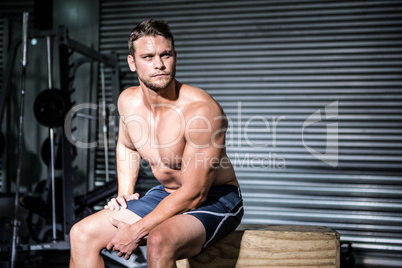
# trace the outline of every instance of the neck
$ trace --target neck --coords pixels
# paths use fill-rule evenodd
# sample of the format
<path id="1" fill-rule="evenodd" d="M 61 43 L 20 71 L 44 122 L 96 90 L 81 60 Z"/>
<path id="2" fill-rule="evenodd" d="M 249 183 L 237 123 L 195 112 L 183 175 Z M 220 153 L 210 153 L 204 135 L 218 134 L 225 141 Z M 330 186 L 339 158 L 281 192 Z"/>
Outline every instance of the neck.
<path id="1" fill-rule="evenodd" d="M 144 99 L 144 103 L 148 106 L 153 113 L 155 112 L 155 107 L 156 107 L 161 104 L 172 104 L 178 99 L 179 95 L 179 89 L 181 85 L 178 81 L 174 80 L 173 80 L 171 84 L 167 87 L 158 91 L 158 92 L 155 91 L 146 87 L 146 86 L 141 83 L 140 87 L 141 87 L 142 94 Z"/>

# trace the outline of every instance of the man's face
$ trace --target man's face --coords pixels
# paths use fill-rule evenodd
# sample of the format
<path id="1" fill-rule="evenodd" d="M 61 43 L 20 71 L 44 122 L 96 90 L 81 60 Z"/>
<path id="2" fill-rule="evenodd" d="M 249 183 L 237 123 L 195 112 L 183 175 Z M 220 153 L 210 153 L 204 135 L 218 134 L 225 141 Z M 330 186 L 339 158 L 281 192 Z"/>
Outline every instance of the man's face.
<path id="1" fill-rule="evenodd" d="M 134 58 L 128 55 L 128 60 L 131 71 L 136 71 L 139 79 L 146 87 L 157 92 L 168 87 L 175 78 L 176 68 L 176 54 L 172 46 L 171 41 L 161 36 L 144 36 L 134 42 L 135 50 Z"/>

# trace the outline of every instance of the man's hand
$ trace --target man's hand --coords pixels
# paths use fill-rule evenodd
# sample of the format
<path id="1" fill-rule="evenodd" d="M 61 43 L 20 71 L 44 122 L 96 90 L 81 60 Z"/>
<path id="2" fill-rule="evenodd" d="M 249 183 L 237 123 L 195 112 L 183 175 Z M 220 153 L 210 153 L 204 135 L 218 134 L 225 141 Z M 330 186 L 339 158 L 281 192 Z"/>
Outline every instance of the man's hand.
<path id="1" fill-rule="evenodd" d="M 109 201 L 107 205 L 104 206 L 105 209 L 115 210 L 119 210 L 122 208 L 127 208 L 127 203 L 125 202 L 132 200 L 138 200 L 139 198 L 139 194 L 137 193 L 130 195 L 124 195 L 114 198 L 113 198 Z"/>
<path id="2" fill-rule="evenodd" d="M 110 218 L 110 223 L 118 229 L 117 234 L 113 238 L 106 247 L 108 251 L 109 250 L 118 251 L 118 256 L 120 257 L 124 256 L 125 259 L 128 260 L 133 252 L 138 246 L 144 242 L 145 236 L 138 233 L 133 227 L 134 226 L 121 221 L 119 221 L 113 218 Z"/>

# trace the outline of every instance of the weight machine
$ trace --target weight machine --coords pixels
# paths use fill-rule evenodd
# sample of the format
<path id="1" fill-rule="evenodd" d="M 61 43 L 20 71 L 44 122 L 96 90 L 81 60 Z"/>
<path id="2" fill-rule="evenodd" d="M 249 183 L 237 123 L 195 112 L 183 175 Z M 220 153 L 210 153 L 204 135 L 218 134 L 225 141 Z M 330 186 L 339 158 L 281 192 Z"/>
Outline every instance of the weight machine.
<path id="1" fill-rule="evenodd" d="M 34 38 L 46 38 L 47 42 L 48 80 L 48 88 L 41 92 L 37 97 L 34 104 L 34 114 L 40 124 L 49 128 L 49 138 L 46 145 L 47 150 L 42 148 L 42 154 L 50 148 L 50 156 L 48 156 L 49 176 L 45 183 L 40 186 L 42 192 L 40 198 L 29 196 L 19 197 L 19 178 L 22 148 L 19 148 L 19 152 L 15 199 L 15 209 L 13 225 L 13 234 L 11 250 L 7 245 L 0 245 L 0 252 L 11 251 L 11 267 L 15 267 L 17 251 L 62 250 L 70 249 L 69 232 L 76 220 L 74 216 L 86 210 L 94 213 L 93 206 L 100 201 L 104 200 L 117 192 L 117 181 L 107 179 L 106 184 L 82 196 L 74 197 L 73 190 L 74 170 L 72 165 L 75 157 L 75 148 L 64 134 L 64 118 L 74 103 L 70 100 L 73 90 L 73 84 L 75 73 L 82 64 L 90 62 L 100 62 L 102 81 L 102 95 L 104 101 L 104 67 L 110 68 L 113 92 L 113 99 L 117 100 L 121 90 L 120 81 L 121 77 L 117 59 L 117 55 L 104 55 L 69 37 L 68 30 L 65 26 L 61 26 L 54 30 L 37 30 L 28 28 L 28 14 L 24 12 L 23 34 L 12 42 L 5 68 L 3 88 L 0 93 L 0 126 L 3 118 L 5 107 L 11 91 L 11 79 L 18 49 L 23 45 L 24 54 L 21 93 L 20 130 L 20 138 L 19 147 L 21 147 L 22 126 L 24 112 L 23 105 L 25 90 L 25 80 L 27 40 Z M 18 213 L 18 205 L 22 205 L 30 211 L 31 221 L 34 214 L 48 220 L 37 236 L 34 243 L 19 243 L 18 230 L 20 224 L 17 219 Z M 55 88 L 52 81 L 51 66 L 51 40 L 55 40 L 57 44 L 60 76 L 60 88 Z M 84 57 L 71 63 L 71 57 L 76 52 Z M 61 167 L 61 178 L 55 178 L 55 167 Z M 47 239 L 45 233 L 51 230 L 53 235 Z M 56 203 L 56 194 L 62 197 L 61 202 Z M 109 252 L 103 252 L 106 256 L 115 259 Z M 105 113 L 102 113 L 102 123 L 106 122 Z M 54 129 L 59 129 L 60 135 L 55 134 Z M 117 124 L 118 117 L 116 115 L 114 124 Z M 126 267 L 145 267 L 136 265 Z M 105 156 L 107 161 L 107 147 Z M 51 228 L 49 223 L 51 215 Z M 107 129 L 104 124 L 103 129 Z"/>

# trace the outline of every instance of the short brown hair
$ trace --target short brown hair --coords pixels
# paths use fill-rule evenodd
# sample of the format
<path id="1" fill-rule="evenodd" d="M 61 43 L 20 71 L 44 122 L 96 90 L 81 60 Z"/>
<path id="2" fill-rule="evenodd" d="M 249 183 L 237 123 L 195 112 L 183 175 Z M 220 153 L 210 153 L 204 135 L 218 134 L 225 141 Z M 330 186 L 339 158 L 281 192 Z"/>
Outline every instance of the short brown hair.
<path id="1" fill-rule="evenodd" d="M 135 27 L 132 31 L 128 39 L 128 45 L 130 53 L 133 57 L 135 52 L 134 41 L 144 36 L 154 36 L 154 37 L 158 35 L 164 37 L 169 40 L 171 41 L 173 49 L 174 51 L 174 39 L 169 26 L 167 22 L 160 20 L 150 19 L 150 20 L 142 22 Z"/>

